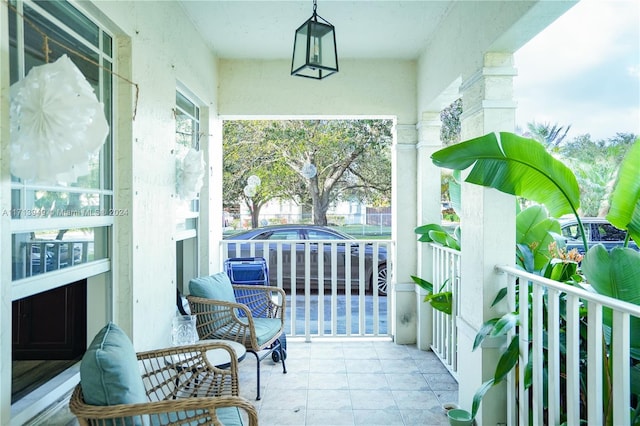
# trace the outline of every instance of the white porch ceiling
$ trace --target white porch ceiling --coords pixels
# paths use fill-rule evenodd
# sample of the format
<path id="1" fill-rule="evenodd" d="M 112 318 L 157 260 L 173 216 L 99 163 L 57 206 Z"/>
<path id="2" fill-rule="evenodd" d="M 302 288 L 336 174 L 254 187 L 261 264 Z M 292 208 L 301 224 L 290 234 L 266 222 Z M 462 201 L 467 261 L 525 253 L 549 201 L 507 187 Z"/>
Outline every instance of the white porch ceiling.
<path id="1" fill-rule="evenodd" d="M 375 0 L 318 0 L 317 14 L 335 26 L 338 54 L 339 59 L 351 58 L 360 59 L 417 59 L 439 24 L 453 3 L 453 0 L 440 1 L 426 0 L 395 0 L 391 1 Z M 313 14 L 313 0 L 262 0 L 258 1 L 226 0 L 179 0 L 185 11 L 217 57 L 233 59 L 291 59 L 294 33 L 297 28 Z"/>

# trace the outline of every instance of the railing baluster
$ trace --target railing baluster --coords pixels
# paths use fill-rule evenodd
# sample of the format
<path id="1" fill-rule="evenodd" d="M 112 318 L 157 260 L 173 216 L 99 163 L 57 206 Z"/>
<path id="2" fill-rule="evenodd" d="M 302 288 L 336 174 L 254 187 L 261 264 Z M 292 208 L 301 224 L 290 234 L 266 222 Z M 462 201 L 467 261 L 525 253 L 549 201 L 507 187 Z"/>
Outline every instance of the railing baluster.
<path id="1" fill-rule="evenodd" d="M 373 310 L 373 334 L 377 336 L 380 334 L 379 319 L 379 305 L 380 301 L 378 291 L 378 285 L 379 281 L 378 272 L 379 272 L 378 265 L 379 250 L 380 244 L 376 241 L 372 246 L 372 257 L 373 261 L 372 282 L 371 284 L 372 288 Z M 387 288 L 389 288 L 389 283 L 387 283 Z M 387 253 L 389 252 L 387 249 Z"/>
<path id="2" fill-rule="evenodd" d="M 296 244 L 294 240 L 290 244 L 289 253 L 290 259 L 290 295 L 291 305 L 289 310 L 290 314 L 290 319 L 293 331 L 292 331 L 294 336 L 296 334 L 297 310 L 297 295 L 296 256 Z"/>
<path id="3" fill-rule="evenodd" d="M 311 290 L 310 281 L 311 255 L 310 251 L 311 247 L 309 242 L 304 242 L 304 296 L 305 318 L 305 340 L 310 343 L 311 339 L 311 332 L 310 328 L 311 324 Z"/>
<path id="4" fill-rule="evenodd" d="M 281 241 L 276 244 L 276 275 L 277 285 L 279 288 L 283 288 L 283 267 L 282 263 L 283 257 L 283 245 Z"/>
<path id="5" fill-rule="evenodd" d="M 543 374 L 543 331 L 544 327 L 543 320 L 543 289 L 538 286 L 533 286 L 532 311 L 532 351 L 533 375 L 532 379 L 533 383 L 532 396 L 533 414 L 533 424 L 544 424 L 544 397 Z"/>
<path id="6" fill-rule="evenodd" d="M 520 325 L 519 330 L 519 348 L 521 363 L 522 366 L 528 365 L 529 359 L 529 345 L 531 337 L 529 334 L 529 310 L 528 293 L 529 281 L 520 277 L 518 286 L 519 290 L 516 296 L 518 299 Z M 525 387 L 525 368 L 518 369 L 518 391 L 521 398 L 520 403 L 528 408 L 531 399 L 530 394 Z M 522 421 L 527 423 L 520 423 L 528 425 L 530 420 L 529 416 L 531 414 L 529 410 L 520 410 Z M 528 291 L 523 291 L 524 288 Z"/>
<path id="7" fill-rule="evenodd" d="M 579 333 L 580 329 L 579 316 L 580 301 L 578 297 L 571 294 L 567 294 L 566 319 L 566 389 L 567 424 L 580 424 L 580 373 L 579 369 L 580 363 Z"/>
<path id="8" fill-rule="evenodd" d="M 602 373 L 603 375 L 603 367 L 602 363 L 603 349 L 602 333 L 603 321 L 602 305 L 595 302 L 588 302 L 587 357 L 587 367 L 588 371 L 587 390 L 587 394 L 588 408 L 587 417 L 590 424 L 603 424 L 603 405 L 602 396 L 604 395 Z"/>
<path id="9" fill-rule="evenodd" d="M 547 382 L 553 384 L 560 384 L 560 303 L 559 299 L 560 295 L 559 291 L 552 289 L 548 289 L 548 303 L 549 307 L 548 312 L 548 371 Z M 560 414 L 561 410 L 560 401 L 560 386 L 548 386 L 548 424 L 560 424 Z"/>
<path id="10" fill-rule="evenodd" d="M 359 330 L 359 334 L 363 336 L 366 334 L 366 327 L 365 314 L 366 312 L 365 295 L 366 290 L 365 285 L 365 245 L 362 241 L 358 245 L 358 288 Z"/>
<path id="11" fill-rule="evenodd" d="M 454 331 L 453 310 L 451 315 L 441 314 L 442 318 L 446 321 L 446 360 L 448 365 L 452 366 L 455 358 L 454 339 L 455 334 Z M 452 291 L 452 287 L 453 260 L 454 254 L 450 252 L 446 252 L 446 285 L 444 290 L 448 291 Z"/>
<path id="12" fill-rule="evenodd" d="M 516 401 L 519 393 L 520 378 L 519 374 L 519 370 L 511 370 L 508 375 L 507 382 L 507 423 L 510 425 L 519 424 L 527 425 L 528 423 L 526 419 L 520 416 Z M 506 300 L 509 312 L 513 312 L 516 311 L 516 299 L 515 282 L 518 278 L 511 274 L 507 274 L 507 291 Z M 511 331 L 508 336 L 514 336 Z"/>
<path id="13" fill-rule="evenodd" d="M 324 328 L 324 287 L 325 289 L 324 280 L 324 242 L 317 242 L 317 260 L 318 304 L 318 335 L 322 337 L 325 333 Z"/>
<path id="14" fill-rule="evenodd" d="M 344 283 L 345 288 L 346 322 L 346 335 L 351 337 L 352 333 L 352 318 L 351 314 L 352 310 L 351 289 L 351 256 L 347 255 L 351 250 L 351 245 L 349 242 L 345 242 L 344 245 L 345 254 L 344 258 L 345 260 Z"/>
<path id="15" fill-rule="evenodd" d="M 611 361 L 613 368 L 613 378 L 611 398 L 613 403 L 613 424 L 622 426 L 626 426 L 630 424 L 629 406 L 630 396 L 630 371 L 629 362 L 630 342 L 630 319 L 628 314 L 620 311 L 613 311 L 613 323 L 611 353 Z"/>
<path id="16" fill-rule="evenodd" d="M 337 258 L 338 244 L 332 241 L 331 246 L 331 309 L 332 331 L 333 336 L 338 334 L 338 321 L 337 298 Z"/>

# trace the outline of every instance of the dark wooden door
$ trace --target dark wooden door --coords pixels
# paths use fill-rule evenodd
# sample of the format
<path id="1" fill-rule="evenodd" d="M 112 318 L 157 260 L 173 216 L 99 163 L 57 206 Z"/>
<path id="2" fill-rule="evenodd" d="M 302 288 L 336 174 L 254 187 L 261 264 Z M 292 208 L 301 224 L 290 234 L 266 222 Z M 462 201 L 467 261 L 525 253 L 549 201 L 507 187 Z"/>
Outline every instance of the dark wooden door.
<path id="1" fill-rule="evenodd" d="M 70 360 L 79 358 L 84 352 L 86 348 L 86 280 L 82 280 L 74 283 L 19 300 L 13 302 L 13 324 L 12 331 L 13 335 L 12 360 Z"/>

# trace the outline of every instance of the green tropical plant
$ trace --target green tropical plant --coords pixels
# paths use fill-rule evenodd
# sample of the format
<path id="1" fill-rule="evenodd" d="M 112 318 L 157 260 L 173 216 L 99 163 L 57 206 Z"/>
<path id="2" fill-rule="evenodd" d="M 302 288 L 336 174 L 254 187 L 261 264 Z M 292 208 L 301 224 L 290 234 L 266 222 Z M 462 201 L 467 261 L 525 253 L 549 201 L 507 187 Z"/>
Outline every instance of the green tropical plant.
<path id="1" fill-rule="evenodd" d="M 461 171 L 473 166 L 465 182 L 494 188 L 502 192 L 523 197 L 544 205 L 552 216 L 557 217 L 572 213 L 582 228 L 578 210 L 580 203 L 580 192 L 576 178 L 569 168 L 553 157 L 535 140 L 521 137 L 511 133 L 502 132 L 498 135 L 492 133 L 440 150 L 432 155 L 433 163 L 439 166 Z M 586 255 L 581 265 L 586 277 L 596 291 L 632 303 L 640 304 L 640 288 L 637 284 L 640 271 L 639 254 L 626 247 L 613 250 L 608 254 L 601 245 L 588 250 L 585 233 L 581 232 Z M 628 236 L 640 241 L 640 173 L 636 165 L 640 163 L 640 140 L 637 140 L 622 164 L 607 219 L 618 228 L 628 231 Z M 512 340 L 498 362 L 494 377 L 483 383 L 474 396 L 472 406 L 472 417 L 476 415 L 482 398 L 491 387 L 503 380 L 507 373 L 517 365 L 518 347 Z M 516 313 L 508 313 L 500 319 L 493 319 L 484 324 L 478 334 L 480 341 L 487 335 L 500 335 L 518 326 Z M 577 264 L 568 268 L 557 263 L 543 268 L 543 275 L 575 282 Z M 522 264 L 534 269 L 542 263 L 528 246 L 519 246 Z M 631 343 L 633 353 L 640 353 L 640 338 L 633 333 Z M 611 327 L 610 315 L 605 315 L 605 327 Z M 631 373 L 638 375 L 638 369 L 634 368 Z M 609 369 L 604 374 L 612 374 Z M 497 300 L 504 296 L 499 294 Z"/>
<path id="2" fill-rule="evenodd" d="M 437 224 L 427 224 L 415 228 L 414 232 L 419 235 L 418 241 L 423 242 L 434 242 L 458 251 L 460 250 L 460 228 L 456 227 L 453 233 L 449 233 L 445 228 Z M 450 315 L 452 312 L 452 292 L 445 289 L 448 281 L 443 282 L 437 292 L 434 292 L 434 285 L 430 282 L 422 278 L 412 275 L 411 278 L 416 284 L 428 292 L 423 301 L 430 303 L 433 308 Z"/>
<path id="3" fill-rule="evenodd" d="M 451 315 L 452 313 L 452 292 L 444 290 L 446 287 L 448 281 L 444 282 L 439 289 L 439 291 L 434 293 L 433 283 L 413 275 L 411 277 L 416 284 L 428 292 L 428 293 L 422 301 L 426 303 L 430 303 L 433 308 L 446 314 Z"/>

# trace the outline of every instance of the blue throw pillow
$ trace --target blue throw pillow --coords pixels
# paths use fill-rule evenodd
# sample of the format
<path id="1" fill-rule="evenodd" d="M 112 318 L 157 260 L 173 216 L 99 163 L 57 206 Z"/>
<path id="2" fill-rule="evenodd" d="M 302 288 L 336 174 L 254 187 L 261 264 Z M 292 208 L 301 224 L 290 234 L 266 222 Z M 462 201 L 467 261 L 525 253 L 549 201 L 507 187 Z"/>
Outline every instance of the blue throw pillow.
<path id="1" fill-rule="evenodd" d="M 150 402 L 146 394 L 135 351 L 129 338 L 118 326 L 110 322 L 96 335 L 83 357 L 80 368 L 80 382 L 85 402 L 90 405 L 103 406 Z"/>
<path id="2" fill-rule="evenodd" d="M 236 303 L 236 301 L 232 285 L 230 280 L 226 273 L 222 272 L 209 276 L 190 279 L 189 286 L 190 295 L 198 297 Z"/>

